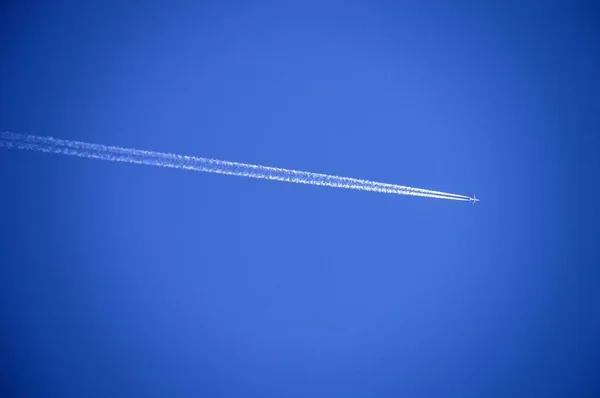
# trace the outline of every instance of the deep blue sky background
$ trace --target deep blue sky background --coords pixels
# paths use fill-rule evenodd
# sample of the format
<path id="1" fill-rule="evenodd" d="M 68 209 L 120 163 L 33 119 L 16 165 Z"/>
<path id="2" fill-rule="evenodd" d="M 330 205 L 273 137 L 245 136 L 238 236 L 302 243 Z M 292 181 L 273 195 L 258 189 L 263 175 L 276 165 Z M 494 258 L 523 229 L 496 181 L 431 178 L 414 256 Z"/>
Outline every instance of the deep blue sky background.
<path id="1" fill-rule="evenodd" d="M 0 149 L 0 373 L 3 396 L 295 396 L 433 397 L 472 396 L 597 396 L 600 392 L 600 276 L 597 151 L 600 147 L 600 9 L 591 2 L 529 4 L 468 2 L 423 5 L 370 2 L 283 5 L 255 2 L 191 4 L 46 2 L 3 2 L 0 20 L 0 130 L 337 174 L 478 196 L 478 205 L 280 183 Z"/>

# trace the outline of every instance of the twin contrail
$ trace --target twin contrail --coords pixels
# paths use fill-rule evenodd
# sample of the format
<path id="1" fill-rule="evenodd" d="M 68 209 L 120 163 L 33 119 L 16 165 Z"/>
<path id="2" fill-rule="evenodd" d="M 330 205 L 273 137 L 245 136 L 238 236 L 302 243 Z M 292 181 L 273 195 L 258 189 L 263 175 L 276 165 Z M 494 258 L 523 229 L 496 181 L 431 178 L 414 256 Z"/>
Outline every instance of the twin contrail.
<path id="1" fill-rule="evenodd" d="M 352 178 L 272 167 L 173 154 L 88 143 L 24 134 L 8 132 L 0 132 L 0 146 L 43 152 L 76 156 L 118 162 L 122 162 L 230 175 L 311 185 L 351 189 L 383 193 L 462 201 L 474 201 L 468 196 L 460 195 L 438 191 Z"/>

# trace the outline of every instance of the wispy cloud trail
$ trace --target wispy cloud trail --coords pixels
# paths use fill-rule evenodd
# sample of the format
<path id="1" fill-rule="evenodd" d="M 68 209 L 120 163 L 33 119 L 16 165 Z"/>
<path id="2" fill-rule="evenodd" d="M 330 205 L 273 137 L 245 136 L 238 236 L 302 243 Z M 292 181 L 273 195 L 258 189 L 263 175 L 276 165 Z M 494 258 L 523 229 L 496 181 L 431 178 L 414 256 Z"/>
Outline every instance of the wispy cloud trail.
<path id="1" fill-rule="evenodd" d="M 66 140 L 9 132 L 0 132 L 0 146 L 20 149 L 90 158 L 110 161 L 131 163 L 205 172 L 312 185 L 351 189 L 383 193 L 404 195 L 461 201 L 469 201 L 470 197 L 461 195 L 399 185 L 311 172 L 301 171 L 204 158 L 110 146 Z"/>

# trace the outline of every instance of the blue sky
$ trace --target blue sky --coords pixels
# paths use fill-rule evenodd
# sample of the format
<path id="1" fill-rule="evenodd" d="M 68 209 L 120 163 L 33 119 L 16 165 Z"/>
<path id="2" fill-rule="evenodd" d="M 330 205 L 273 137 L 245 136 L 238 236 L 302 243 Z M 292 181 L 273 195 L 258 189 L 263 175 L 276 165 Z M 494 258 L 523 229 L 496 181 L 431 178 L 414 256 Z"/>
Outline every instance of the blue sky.
<path id="1" fill-rule="evenodd" d="M 600 391 L 597 377 L 600 365 L 599 218 L 593 207 L 597 192 L 600 116 L 600 10 L 591 3 L 453 2 L 424 5 L 383 2 L 265 3 L 232 2 L 174 5 L 164 2 L 113 4 L 61 2 L 8 2 L 0 15 L 0 130 L 342 175 L 477 196 L 478 205 L 308 186 L 105 162 L 22 151 L 0 151 L 0 264 L 0 367 L 3 389 L 10 396 L 500 396 L 593 396 Z"/>

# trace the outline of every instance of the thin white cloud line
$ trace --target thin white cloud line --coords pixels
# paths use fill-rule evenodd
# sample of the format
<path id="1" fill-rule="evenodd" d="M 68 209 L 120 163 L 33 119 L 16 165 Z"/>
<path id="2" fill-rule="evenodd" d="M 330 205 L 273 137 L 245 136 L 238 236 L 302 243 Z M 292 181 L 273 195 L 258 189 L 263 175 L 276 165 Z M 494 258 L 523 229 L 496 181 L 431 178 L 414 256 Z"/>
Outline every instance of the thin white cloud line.
<path id="1" fill-rule="evenodd" d="M 8 132 L 1 132 L 0 137 L 0 146 L 43 152 L 120 162 L 148 165 L 214 173 L 303 184 L 360 190 L 365 191 L 463 201 L 472 200 L 467 196 L 399 185 L 325 174 L 235 162 L 150 151 L 74 141 L 24 134 Z"/>

